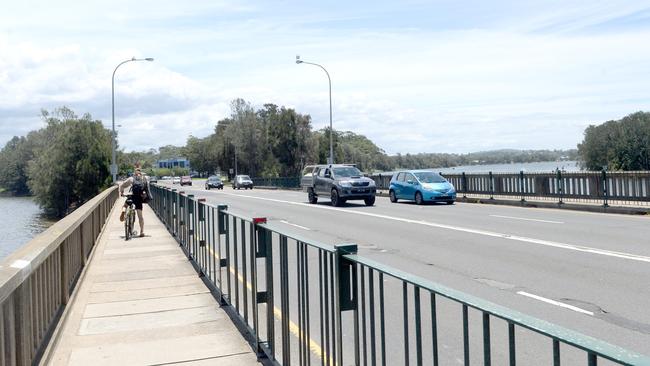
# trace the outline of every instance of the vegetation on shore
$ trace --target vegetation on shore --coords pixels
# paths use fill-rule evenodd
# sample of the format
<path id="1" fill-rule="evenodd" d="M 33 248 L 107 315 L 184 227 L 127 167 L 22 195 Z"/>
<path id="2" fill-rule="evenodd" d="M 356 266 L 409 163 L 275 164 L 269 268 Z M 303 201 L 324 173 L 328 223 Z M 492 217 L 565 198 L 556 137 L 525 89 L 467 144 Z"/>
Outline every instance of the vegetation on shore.
<path id="1" fill-rule="evenodd" d="M 144 167 L 149 167 L 158 159 L 183 156 L 189 159 L 193 170 L 204 173 L 227 172 L 237 164 L 238 171 L 257 177 L 276 177 L 297 176 L 306 164 L 325 163 L 329 154 L 329 128 L 313 131 L 310 116 L 298 113 L 293 109 L 267 104 L 256 110 L 244 100 L 238 99 L 231 104 L 231 116 L 217 122 L 213 133 L 203 138 L 190 136 L 185 146 L 180 147 L 168 146 L 161 147 L 157 154 L 155 150 L 122 154 L 120 160 L 130 166 L 138 162 Z M 348 131 L 335 131 L 333 135 L 334 155 L 337 162 L 355 163 L 362 170 L 368 172 L 393 170 L 399 168 L 433 168 L 477 164 L 514 163 L 565 160 L 575 160 L 577 156 L 576 150 L 502 150 L 460 154 L 433 153 L 388 155 L 367 137 Z M 150 174 L 161 175 L 171 175 L 168 170 L 163 171 L 151 169 Z"/>
<path id="2" fill-rule="evenodd" d="M 636 112 L 618 120 L 611 120 L 599 125 L 591 125 L 585 129 L 583 142 L 578 145 L 578 150 L 583 166 L 589 170 L 618 170 L 627 171 L 650 170 L 650 112 Z"/>
<path id="3" fill-rule="evenodd" d="M 101 121 L 93 120 L 89 113 L 79 117 L 70 109 L 63 107 L 52 112 L 42 111 L 42 118 L 46 126 L 21 137 L 13 137 L 0 152 L 0 185 L 14 194 L 33 194 L 37 203 L 50 215 L 58 217 L 65 216 L 73 208 L 93 197 L 102 189 L 111 184 L 109 171 L 111 147 L 111 132 L 103 127 Z"/>
<path id="4" fill-rule="evenodd" d="M 184 156 L 190 160 L 193 170 L 204 173 L 227 172 L 237 164 L 238 171 L 257 177 L 278 177 L 297 176 L 306 164 L 325 163 L 329 154 L 330 129 L 312 130 L 311 117 L 289 108 L 268 104 L 256 110 L 246 101 L 238 99 L 231 103 L 231 115 L 217 122 L 211 135 L 201 138 L 189 135 L 185 146 L 167 146 L 140 152 L 118 152 L 119 169 L 120 175 L 126 175 L 138 164 L 152 175 L 187 175 L 187 169 L 153 169 L 157 160 Z M 0 189 L 15 195 L 32 194 L 46 211 L 56 216 L 63 216 L 72 208 L 94 196 L 110 183 L 111 132 L 87 113 L 80 117 L 64 106 L 52 112 L 42 111 L 42 117 L 45 127 L 21 137 L 13 137 L 0 152 Z M 650 170 L 650 113 L 637 112 L 617 121 L 609 121 L 597 126 L 592 124 L 585 131 L 585 137 L 576 150 L 500 150 L 460 154 L 432 153 L 388 155 L 367 137 L 347 131 L 333 131 L 335 161 L 353 163 L 366 172 L 389 171 L 401 168 L 433 168 L 480 164 L 517 163 L 566 160 L 580 160 L 585 168 L 591 170 Z"/>

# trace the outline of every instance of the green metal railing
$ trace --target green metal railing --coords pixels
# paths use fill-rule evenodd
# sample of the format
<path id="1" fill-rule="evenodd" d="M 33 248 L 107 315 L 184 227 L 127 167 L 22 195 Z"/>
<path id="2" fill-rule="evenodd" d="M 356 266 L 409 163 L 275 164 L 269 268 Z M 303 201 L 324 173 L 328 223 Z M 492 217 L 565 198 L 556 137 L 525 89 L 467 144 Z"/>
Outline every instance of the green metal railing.
<path id="1" fill-rule="evenodd" d="M 291 233 L 263 218 L 247 218 L 229 210 L 227 206 L 209 204 L 203 200 L 176 190 L 152 185 L 152 208 L 174 236 L 206 284 L 238 325 L 260 356 L 277 365 L 373 365 L 448 364 L 462 360 L 466 366 L 481 358 L 484 365 L 518 364 L 595 365 L 600 359 L 623 365 L 650 365 L 650 358 L 440 285 L 360 256 L 354 244 L 328 245 Z M 457 340 L 457 347 L 450 346 L 451 340 Z"/>
<path id="2" fill-rule="evenodd" d="M 254 186 L 265 187 L 291 188 L 300 188 L 300 177 L 280 177 L 278 178 L 252 178 Z"/>
<path id="3" fill-rule="evenodd" d="M 650 203 L 650 171 L 612 172 L 607 171 L 571 172 L 559 171 L 544 173 L 519 172 L 515 173 L 468 173 L 442 174 L 456 188 L 458 195 L 480 195 L 492 198 L 497 197 L 504 197 L 517 198 L 523 200 L 532 199 L 553 200 L 560 204 L 569 201 L 600 203 L 604 206 L 608 206 L 610 201 L 625 203 L 646 204 Z M 384 173 L 371 176 L 375 181 L 378 188 L 387 190 L 390 186 L 392 173 Z"/>

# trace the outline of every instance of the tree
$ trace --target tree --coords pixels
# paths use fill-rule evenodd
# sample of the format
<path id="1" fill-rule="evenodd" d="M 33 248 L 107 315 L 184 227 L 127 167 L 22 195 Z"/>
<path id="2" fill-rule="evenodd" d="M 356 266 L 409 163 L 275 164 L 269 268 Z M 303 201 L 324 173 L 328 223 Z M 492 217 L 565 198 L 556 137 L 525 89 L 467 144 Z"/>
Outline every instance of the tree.
<path id="1" fill-rule="evenodd" d="M 47 211 L 59 217 L 65 216 L 72 206 L 77 206 L 93 197 L 109 184 L 110 177 L 109 166 L 111 155 L 111 132 L 103 127 L 101 121 L 92 119 L 89 113 L 79 118 L 72 110 L 65 107 L 55 110 L 52 114 L 43 110 L 42 115 L 47 126 L 39 132 L 41 136 L 40 143 L 34 148 L 34 158 L 29 163 L 28 171 L 29 179 L 29 186 L 39 204 Z"/>
<path id="2" fill-rule="evenodd" d="M 10 140 L 0 152 L 0 186 L 15 195 L 26 195 L 30 193 L 28 185 L 27 164 L 33 157 L 30 140 L 29 142 L 26 137 L 19 137 L 15 136 Z"/>
<path id="3" fill-rule="evenodd" d="M 650 112 L 636 112 L 621 119 L 608 121 L 600 125 L 590 125 L 585 129 L 583 142 L 578 145 L 578 151 L 583 167 L 592 170 L 606 169 L 611 170 L 650 170 Z"/>

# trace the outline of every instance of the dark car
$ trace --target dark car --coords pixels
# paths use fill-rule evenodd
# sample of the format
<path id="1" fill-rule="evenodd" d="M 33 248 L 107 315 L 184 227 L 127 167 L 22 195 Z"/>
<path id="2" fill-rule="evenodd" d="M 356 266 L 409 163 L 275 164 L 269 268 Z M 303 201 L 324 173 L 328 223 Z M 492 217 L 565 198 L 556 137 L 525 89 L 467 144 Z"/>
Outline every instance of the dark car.
<path id="1" fill-rule="evenodd" d="M 251 179 L 248 175 L 237 175 L 233 181 L 232 184 L 232 188 L 235 189 L 239 189 L 243 188 L 248 189 L 253 189 L 253 183 Z"/>
<path id="2" fill-rule="evenodd" d="M 366 177 L 353 165 L 345 164 L 335 164 L 331 165 L 323 165 L 307 166 L 303 172 L 301 183 L 302 188 L 308 193 L 308 199 L 311 204 L 316 204 L 319 196 L 330 197 L 332 206 L 339 206 L 343 204 L 348 200 L 363 200 L 367 206 L 371 206 L 375 204 L 376 186 L 374 180 Z"/>
<path id="3" fill-rule="evenodd" d="M 190 176 L 182 176 L 180 180 L 180 184 L 181 186 L 186 185 L 192 185 L 192 181 Z"/>
<path id="4" fill-rule="evenodd" d="M 220 176 L 210 176 L 206 181 L 205 185 L 205 189 L 208 190 L 212 188 L 223 189 L 223 183 Z"/>

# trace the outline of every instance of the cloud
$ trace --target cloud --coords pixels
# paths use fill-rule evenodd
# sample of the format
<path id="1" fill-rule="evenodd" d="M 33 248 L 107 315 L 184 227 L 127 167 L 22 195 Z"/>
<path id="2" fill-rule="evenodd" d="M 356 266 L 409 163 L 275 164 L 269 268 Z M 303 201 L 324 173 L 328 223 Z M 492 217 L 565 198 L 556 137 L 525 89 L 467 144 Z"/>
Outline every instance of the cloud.
<path id="1" fill-rule="evenodd" d="M 329 125 L 328 86 L 324 71 L 312 66 L 294 64 L 295 53 L 326 67 L 332 78 L 333 116 L 335 128 L 367 135 L 388 152 L 462 152 L 500 148 L 572 148 L 581 140 L 584 127 L 650 107 L 646 87 L 650 81 L 647 71 L 650 49 L 642 46 L 650 36 L 650 26 L 616 27 L 613 23 L 645 16 L 644 6 L 628 1 L 614 7 L 607 3 L 533 1 L 525 5 L 503 1 L 472 7 L 449 3 L 410 2 L 407 7 L 381 1 L 370 10 L 361 4 L 334 3 L 327 8 L 289 2 L 276 4 L 203 1 L 176 9 L 175 3 L 164 1 L 151 3 L 82 4 L 74 14 L 58 8 L 28 12 L 31 4 L 13 3 L 0 19 L 0 144 L 41 125 L 39 110 L 67 105 L 79 113 L 89 112 L 111 126 L 110 77 L 116 64 L 132 56 L 157 58 L 154 63 L 138 62 L 122 65 L 116 75 L 116 121 L 120 126 L 120 145 L 129 151 L 170 144 L 183 144 L 190 133 L 200 137 L 209 134 L 218 120 L 229 115 L 229 102 L 239 96 L 258 106 L 268 102 L 293 107 L 299 112 L 312 115 L 315 129 Z"/>

